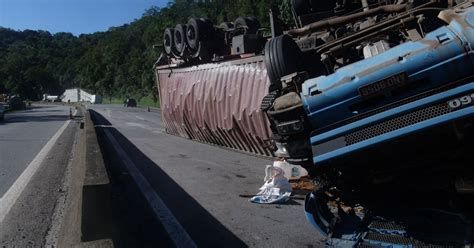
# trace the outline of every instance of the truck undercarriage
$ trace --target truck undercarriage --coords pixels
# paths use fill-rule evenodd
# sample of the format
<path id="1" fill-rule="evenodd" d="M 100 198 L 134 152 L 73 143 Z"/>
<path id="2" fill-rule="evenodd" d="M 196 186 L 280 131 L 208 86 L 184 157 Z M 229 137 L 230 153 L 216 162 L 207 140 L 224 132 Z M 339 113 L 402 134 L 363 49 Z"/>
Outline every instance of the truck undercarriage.
<path id="1" fill-rule="evenodd" d="M 418 247 L 430 245 L 456 245 L 473 244 L 472 221 L 474 207 L 472 162 L 473 116 L 456 121 L 451 122 L 391 141 L 345 157 L 337 162 L 346 165 L 336 167 L 329 164 L 318 172 L 316 179 L 320 189 L 307 196 L 306 207 L 307 216 L 310 222 L 318 223 L 322 231 L 332 237 L 332 241 L 341 239 L 354 241 L 353 245 L 361 243 L 411 245 Z"/>
<path id="2" fill-rule="evenodd" d="M 307 196 L 305 208 L 308 220 L 328 237 L 328 247 L 393 247 L 460 246 L 473 245 L 474 175 L 473 161 L 474 111 L 474 3 L 470 1 L 334 1 L 334 6 L 329 6 L 330 17 L 320 19 L 321 12 L 299 16 L 300 27 L 267 42 L 265 49 L 265 61 L 271 84 L 270 93 L 262 102 L 261 109 L 266 112 L 271 124 L 276 155 L 307 168 L 319 188 Z M 293 1 L 294 11 L 301 10 L 297 8 L 302 1 Z M 317 20 L 304 26 L 305 20 Z"/>

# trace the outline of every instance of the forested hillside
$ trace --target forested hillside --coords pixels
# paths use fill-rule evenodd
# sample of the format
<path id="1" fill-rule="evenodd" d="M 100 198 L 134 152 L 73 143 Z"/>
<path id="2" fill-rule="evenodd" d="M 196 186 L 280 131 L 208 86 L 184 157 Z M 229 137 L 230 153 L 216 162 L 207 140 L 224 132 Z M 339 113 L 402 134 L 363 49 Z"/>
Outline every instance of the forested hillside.
<path id="1" fill-rule="evenodd" d="M 56 95 L 62 93 L 65 88 L 74 87 L 79 87 L 107 97 L 122 97 L 127 95 L 139 98 L 150 95 L 154 85 L 152 66 L 162 51 L 162 40 L 163 30 L 167 27 L 173 27 L 178 23 L 186 23 L 190 17 L 207 17 L 215 23 L 234 20 L 239 16 L 256 16 L 261 22 L 263 26 L 268 26 L 268 10 L 272 2 L 281 2 L 268 0 L 250 0 L 230 1 L 226 0 L 206 1 L 177 0 L 162 8 L 153 7 L 145 11 L 142 17 L 129 24 L 118 27 L 111 27 L 108 31 L 89 34 L 83 34 L 77 37 L 69 33 L 60 33 L 52 34 L 46 31 L 39 31 L 27 30 L 21 32 L 0 27 L 0 93 L 18 94 L 26 99 L 39 100 L 44 93 Z"/>

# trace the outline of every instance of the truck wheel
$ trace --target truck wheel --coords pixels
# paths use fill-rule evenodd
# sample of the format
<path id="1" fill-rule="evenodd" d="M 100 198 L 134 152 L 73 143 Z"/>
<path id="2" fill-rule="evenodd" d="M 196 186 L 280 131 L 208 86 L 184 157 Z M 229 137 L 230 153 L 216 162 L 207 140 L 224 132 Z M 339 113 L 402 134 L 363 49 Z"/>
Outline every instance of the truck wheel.
<path id="1" fill-rule="evenodd" d="M 177 24 L 175 28 L 174 35 L 174 41 L 175 47 L 178 53 L 181 54 L 182 54 L 185 49 L 186 45 L 186 25 L 182 24 Z"/>
<path id="2" fill-rule="evenodd" d="M 189 45 L 191 49 L 197 49 L 198 47 L 198 43 L 204 41 L 209 34 L 209 24 L 201 19 L 192 18 L 188 21 L 187 25 L 186 38 Z"/>
<path id="3" fill-rule="evenodd" d="M 211 61 L 213 53 L 212 52 L 212 48 L 205 46 L 201 43 L 199 43 L 197 49 L 192 51 L 192 54 L 190 54 L 190 57 L 195 59 L 199 59 L 202 62 L 207 62 Z"/>
<path id="4" fill-rule="evenodd" d="M 186 38 L 190 48 L 195 49 L 197 48 L 201 33 L 203 28 L 203 24 L 201 20 L 193 18 L 192 18 L 187 22 Z"/>
<path id="5" fill-rule="evenodd" d="M 173 56 L 174 45 L 175 47 L 174 40 L 174 29 L 172 28 L 166 28 L 164 32 L 164 36 L 163 41 L 164 49 L 167 55 L 171 56 L 172 54 Z"/>
<path id="6" fill-rule="evenodd" d="M 286 35 L 282 35 L 274 38 L 270 40 L 266 43 L 264 52 L 265 56 L 264 60 L 267 71 L 268 76 L 270 80 L 270 92 L 282 88 L 280 79 L 284 76 L 299 71 L 298 64 L 298 60 L 302 58 L 302 53 L 296 43 L 290 36 Z"/>
<path id="7" fill-rule="evenodd" d="M 246 28 L 246 34 L 256 34 L 259 28 L 260 28 L 260 24 L 258 20 L 254 17 L 238 17 L 234 22 L 235 29 L 241 27 Z"/>

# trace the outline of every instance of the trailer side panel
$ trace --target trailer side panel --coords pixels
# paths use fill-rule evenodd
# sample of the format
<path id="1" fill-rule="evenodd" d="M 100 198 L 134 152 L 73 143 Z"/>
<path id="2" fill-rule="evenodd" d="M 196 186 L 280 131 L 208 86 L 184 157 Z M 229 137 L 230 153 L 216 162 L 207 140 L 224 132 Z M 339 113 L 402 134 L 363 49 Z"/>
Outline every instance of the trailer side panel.
<path id="1" fill-rule="evenodd" d="M 269 82 L 262 56 L 248 58 L 219 63 L 212 63 L 189 67 L 172 69 L 167 66 L 158 67 L 156 71 L 157 84 L 160 96 L 162 116 L 166 131 L 171 134 L 203 142 L 222 146 L 261 155 L 272 156 L 272 152 L 267 145 L 271 133 L 268 122 L 263 112 L 259 111 L 262 98 L 268 93 Z"/>

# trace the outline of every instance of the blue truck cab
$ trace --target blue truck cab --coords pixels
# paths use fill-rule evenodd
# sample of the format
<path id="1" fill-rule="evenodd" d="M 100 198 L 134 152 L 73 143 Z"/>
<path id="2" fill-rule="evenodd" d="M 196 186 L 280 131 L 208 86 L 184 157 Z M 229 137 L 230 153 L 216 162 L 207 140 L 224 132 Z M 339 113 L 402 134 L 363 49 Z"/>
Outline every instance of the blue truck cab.
<path id="1" fill-rule="evenodd" d="M 266 111 L 274 135 L 275 155 L 306 167 L 317 185 L 317 189 L 306 197 L 305 212 L 308 221 L 328 238 L 327 245 L 331 247 L 398 247 L 459 246 L 472 245 L 474 240 L 472 213 L 474 186 L 473 146 L 474 130 L 474 7 L 473 1 L 465 1 L 453 7 L 437 8 L 439 25 L 420 35 L 416 35 L 387 49 L 384 45 L 391 42 L 378 43 L 378 52 L 355 62 L 343 63 L 327 73 L 310 73 L 298 71 L 281 78 L 281 83 L 262 103 L 262 109 Z M 378 24 L 381 29 L 398 17 L 411 18 L 418 9 L 405 12 L 390 16 Z M 267 69 L 275 71 L 287 68 L 274 63 L 270 56 Z M 348 43 L 360 37 L 360 30 L 342 38 Z M 377 40 L 372 39 L 358 47 L 374 47 Z M 277 41 L 270 41 L 267 47 L 277 47 Z M 332 49 L 341 48 L 346 43 L 340 43 Z M 328 44 L 318 47 L 317 52 L 323 50 Z"/>
<path id="2" fill-rule="evenodd" d="M 424 38 L 417 41 L 410 41 L 377 55 L 341 68 L 333 74 L 306 80 L 303 84 L 301 98 L 310 123 L 312 127 L 311 142 L 314 156 L 313 160 L 316 165 L 356 151 L 420 131 L 437 125 L 471 116 L 472 112 L 473 81 L 472 77 L 474 70 L 474 7 L 461 8 L 455 9 L 444 10 L 439 16 L 449 24 L 428 33 Z"/>

